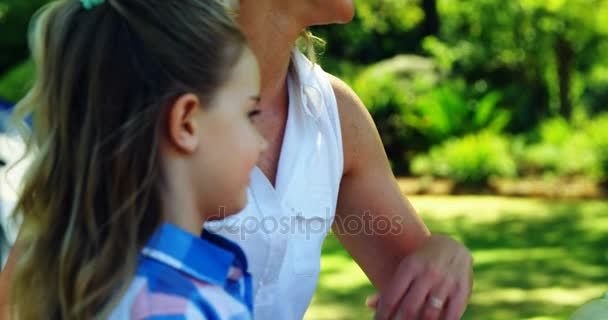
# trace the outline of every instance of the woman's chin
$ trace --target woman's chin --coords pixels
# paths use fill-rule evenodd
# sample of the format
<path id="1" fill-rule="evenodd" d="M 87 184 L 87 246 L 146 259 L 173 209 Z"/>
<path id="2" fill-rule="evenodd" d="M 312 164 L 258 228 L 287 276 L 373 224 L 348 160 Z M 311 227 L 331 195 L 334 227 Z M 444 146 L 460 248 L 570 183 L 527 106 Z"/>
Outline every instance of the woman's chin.
<path id="1" fill-rule="evenodd" d="M 346 0 L 341 11 L 341 17 L 338 21 L 337 23 L 342 23 L 342 24 L 350 22 L 354 18 L 355 12 L 354 4 L 352 0 Z"/>
<path id="2" fill-rule="evenodd" d="M 317 5 L 314 14 L 311 11 L 309 17 L 310 25 L 344 24 L 349 22 L 353 19 L 355 12 L 354 4 L 352 0 L 322 0 L 325 1 L 322 5 Z"/>

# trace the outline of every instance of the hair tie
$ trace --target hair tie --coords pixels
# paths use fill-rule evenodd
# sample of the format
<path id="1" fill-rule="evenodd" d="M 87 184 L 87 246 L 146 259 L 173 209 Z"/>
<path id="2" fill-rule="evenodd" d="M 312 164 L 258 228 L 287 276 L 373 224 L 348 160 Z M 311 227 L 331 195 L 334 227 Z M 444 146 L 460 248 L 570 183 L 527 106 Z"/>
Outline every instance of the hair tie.
<path id="1" fill-rule="evenodd" d="M 105 0 L 80 0 L 80 1 L 85 9 L 88 10 L 89 10 L 105 2 Z"/>

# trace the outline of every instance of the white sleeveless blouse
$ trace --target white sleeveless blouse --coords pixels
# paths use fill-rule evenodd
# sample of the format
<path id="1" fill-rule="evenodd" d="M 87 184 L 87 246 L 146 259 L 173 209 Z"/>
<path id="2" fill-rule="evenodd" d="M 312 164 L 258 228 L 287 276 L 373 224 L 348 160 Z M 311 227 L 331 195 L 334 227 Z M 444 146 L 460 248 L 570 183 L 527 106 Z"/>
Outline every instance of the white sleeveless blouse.
<path id="1" fill-rule="evenodd" d="M 289 97 L 289 109 L 277 174 L 275 188 L 258 167 L 251 174 L 251 184 L 248 190 L 249 203 L 243 211 L 224 220 L 207 223 L 205 227 L 238 243 L 243 249 L 247 257 L 254 284 L 254 313 L 257 320 L 276 319 L 301 319 L 309 305 L 317 285 L 319 275 L 321 247 L 334 219 L 339 187 L 343 171 L 343 154 L 341 130 L 336 99 L 327 74 L 317 65 L 313 65 L 300 51 L 294 50 L 288 79 Z"/>

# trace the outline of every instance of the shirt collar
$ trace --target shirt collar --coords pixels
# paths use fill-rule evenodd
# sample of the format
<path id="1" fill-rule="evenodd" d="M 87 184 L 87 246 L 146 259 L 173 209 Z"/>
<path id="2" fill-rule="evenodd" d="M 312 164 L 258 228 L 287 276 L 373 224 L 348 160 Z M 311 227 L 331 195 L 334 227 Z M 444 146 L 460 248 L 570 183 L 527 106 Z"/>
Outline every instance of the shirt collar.
<path id="1" fill-rule="evenodd" d="M 325 102 L 321 83 L 319 83 L 319 72 L 323 72 L 319 65 L 312 63 L 298 48 L 294 48 L 292 52 L 292 56 L 290 68 L 290 77 L 298 91 L 296 92 L 301 100 L 302 107 L 307 115 L 315 119 L 319 118 L 325 108 Z"/>
<path id="2" fill-rule="evenodd" d="M 206 232 L 199 238 L 173 225 L 164 223 L 160 226 L 150 239 L 142 251 L 143 255 L 175 268 L 199 280 L 224 287 L 228 279 L 235 273 L 235 269 L 246 271 L 246 262 L 244 254 L 238 246 L 217 235 Z"/>

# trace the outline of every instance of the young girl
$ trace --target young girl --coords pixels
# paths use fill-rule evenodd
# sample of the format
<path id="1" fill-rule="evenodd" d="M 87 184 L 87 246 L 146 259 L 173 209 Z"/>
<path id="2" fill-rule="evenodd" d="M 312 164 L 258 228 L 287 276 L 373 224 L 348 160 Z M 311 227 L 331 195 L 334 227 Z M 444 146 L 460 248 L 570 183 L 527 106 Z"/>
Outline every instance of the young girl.
<path id="1" fill-rule="evenodd" d="M 17 107 L 18 116 L 33 114 L 34 130 L 29 139 L 29 150 L 36 156 L 27 174 L 16 211 L 24 215 L 20 238 L 25 247 L 17 269 L 12 294 L 12 315 L 18 319 L 87 319 L 94 318 L 249 319 L 252 311 L 251 283 L 244 255 L 236 245 L 210 232 L 198 237 L 207 218 L 219 212 L 235 213 L 246 205 L 249 174 L 266 144 L 251 123 L 259 97 L 259 79 L 256 61 L 237 28 L 215 0 L 60 0 L 47 6 L 36 18 L 31 38 L 38 74 L 32 90 Z"/>

